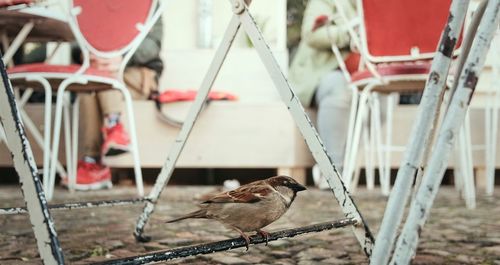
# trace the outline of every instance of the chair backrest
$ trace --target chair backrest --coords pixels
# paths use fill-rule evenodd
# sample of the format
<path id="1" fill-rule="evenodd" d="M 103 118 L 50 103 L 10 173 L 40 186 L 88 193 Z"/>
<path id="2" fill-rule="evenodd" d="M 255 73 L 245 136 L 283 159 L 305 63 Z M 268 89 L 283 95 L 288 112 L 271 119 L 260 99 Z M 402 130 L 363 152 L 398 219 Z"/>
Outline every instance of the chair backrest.
<path id="1" fill-rule="evenodd" d="M 368 56 L 368 60 L 373 62 L 402 61 L 432 58 L 435 52 L 442 32 L 448 16 L 451 0 L 364 0 L 358 0 L 358 5 L 361 15 L 363 21 L 361 30 L 362 46 Z"/>
<path id="2" fill-rule="evenodd" d="M 141 29 L 150 18 L 156 5 L 156 0 L 73 0 L 70 6 L 71 10 L 73 24 L 77 27 L 76 33 L 85 46 L 93 53 L 105 57 L 113 57 L 122 54 L 127 51 L 133 46 L 134 42 L 140 35 Z"/>
<path id="3" fill-rule="evenodd" d="M 82 67 L 77 71 L 77 75 L 83 73 L 90 65 L 90 53 L 94 54 L 99 57 L 107 58 L 111 58 L 119 56 L 123 57 L 118 74 L 118 79 L 123 81 L 123 75 L 126 65 L 155 23 L 157 22 L 164 10 L 165 0 L 70 0 L 70 15 L 69 24 L 79 45 L 82 49 L 83 60 Z"/>

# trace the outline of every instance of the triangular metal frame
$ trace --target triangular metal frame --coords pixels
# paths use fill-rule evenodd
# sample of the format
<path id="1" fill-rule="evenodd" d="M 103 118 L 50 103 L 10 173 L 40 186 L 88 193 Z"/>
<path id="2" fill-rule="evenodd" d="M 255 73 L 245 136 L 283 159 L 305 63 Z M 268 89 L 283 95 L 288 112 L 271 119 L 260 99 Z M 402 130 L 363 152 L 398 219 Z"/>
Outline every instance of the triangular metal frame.
<path id="1" fill-rule="evenodd" d="M 374 241 L 369 229 L 351 198 L 312 124 L 279 67 L 243 0 L 230 0 L 234 15 L 202 84 L 195 101 L 149 196 L 142 199 L 93 202 L 48 206 L 37 171 L 30 145 L 27 139 L 14 96 L 3 62 L 0 59 L 0 69 L 2 80 L 0 84 L 0 124 L 4 129 L 6 142 L 13 158 L 15 168 L 19 176 L 26 208 L 12 208 L 0 209 L 0 214 L 29 213 L 41 258 L 44 264 L 64 264 L 64 258 L 49 209 L 65 209 L 119 205 L 146 202 L 145 208 L 137 223 L 135 233 L 136 239 L 143 241 L 149 239 L 143 235 L 144 228 L 164 187 L 170 178 L 178 158 L 228 52 L 240 26 L 242 26 L 250 38 L 276 86 L 284 103 L 286 104 L 314 157 L 318 163 L 346 217 L 342 220 L 276 233 L 289 235 L 322 230 L 352 224 L 353 230 L 365 253 L 370 257 Z M 480 24 L 457 83 L 457 88 L 450 103 L 431 157 L 423 175 L 422 182 L 412 203 L 406 222 L 395 249 L 391 264 L 408 264 L 415 253 L 419 238 L 419 233 L 426 221 L 446 166 L 442 161 L 446 161 L 452 147 L 452 143 L 458 132 L 475 89 L 479 73 L 483 66 L 488 46 L 500 19 L 500 0 L 489 0 Z M 424 139 L 429 137 L 432 118 L 426 122 L 417 122 L 408 152 L 399 171 L 397 182 L 389 200 L 379 236 L 380 243 L 375 250 L 371 264 L 387 264 L 395 237 L 411 186 L 411 176 L 415 174 L 422 162 L 421 153 L 424 147 L 419 141 L 424 141 L 428 147 L 432 142 Z M 440 53 L 433 63 L 432 73 L 429 77 L 428 87 L 421 108 L 425 109 L 440 104 L 437 99 L 449 66 L 451 55 L 465 12 L 468 1 L 454 0 L 451 9 L 451 15 L 439 48 Z M 176 256 L 186 256 L 185 249 L 199 253 L 209 253 L 214 251 L 214 247 L 207 247 L 200 250 L 200 245 L 174 251 Z M 144 256 L 132 257 L 124 263 L 122 259 L 110 264 L 141 264 L 149 262 Z M 245 243 L 229 240 L 222 249 L 223 242 L 213 242 L 208 245 L 217 245 L 221 251 Z M 159 258 L 150 261 L 166 260 L 173 253 L 169 251 L 157 254 Z M 424 114 L 434 118 L 436 114 L 428 110 L 422 112 L 419 119 L 425 121 Z M 417 156 L 414 161 L 408 160 L 413 155 Z M 257 238 L 254 244 L 265 241 Z M 426 131 L 427 135 L 418 136 Z"/>
<path id="2" fill-rule="evenodd" d="M 229 23 L 224 36 L 211 64 L 199 89 L 196 98 L 174 143 L 151 192 L 141 215 L 138 220 L 134 234 L 138 241 L 149 241 L 149 237 L 143 235 L 144 228 L 162 191 L 170 178 L 180 155 L 192 129 L 200 113 L 214 82 L 239 29 L 242 26 L 252 42 L 279 92 L 281 99 L 286 105 L 305 140 L 314 158 L 325 176 L 327 181 L 345 216 L 356 220 L 356 224 L 352 226 L 354 233 L 366 255 L 370 256 L 374 242 L 374 239 L 367 225 L 342 181 L 341 177 L 328 154 L 317 132 L 297 97 L 290 86 L 263 37 L 254 19 L 249 12 L 247 4 L 251 1 L 235 0 L 229 0 L 231 4 L 234 15 Z"/>
<path id="3" fill-rule="evenodd" d="M 122 205 L 146 202 L 143 212 L 139 217 L 134 234 L 137 240 L 146 242 L 149 238 L 143 235 L 144 228 L 155 207 L 156 202 L 174 170 L 176 163 L 194 124 L 200 113 L 212 86 L 241 25 L 250 38 L 277 88 L 282 100 L 287 106 L 293 118 L 326 179 L 346 218 L 326 225 L 326 227 L 339 227 L 352 224 L 353 231 L 367 257 L 371 255 L 374 239 L 368 227 L 343 183 L 318 134 L 290 86 L 247 8 L 251 0 L 229 0 L 234 14 L 229 24 L 224 37 L 209 68 L 187 117 L 174 143 L 152 190 L 146 198 L 123 200 L 84 202 L 56 205 L 48 205 L 45 196 L 37 170 L 33 155 L 19 112 L 11 86 L 3 62 L 0 62 L 0 70 L 2 78 L 0 89 L 0 121 L 5 133 L 5 139 L 14 161 L 14 166 L 20 178 L 21 187 L 27 208 L 0 208 L 0 214 L 10 214 L 29 213 L 40 255 L 44 264 L 64 264 L 63 254 L 49 209 L 68 209 Z M 302 228 L 296 230 L 303 234 Z"/>

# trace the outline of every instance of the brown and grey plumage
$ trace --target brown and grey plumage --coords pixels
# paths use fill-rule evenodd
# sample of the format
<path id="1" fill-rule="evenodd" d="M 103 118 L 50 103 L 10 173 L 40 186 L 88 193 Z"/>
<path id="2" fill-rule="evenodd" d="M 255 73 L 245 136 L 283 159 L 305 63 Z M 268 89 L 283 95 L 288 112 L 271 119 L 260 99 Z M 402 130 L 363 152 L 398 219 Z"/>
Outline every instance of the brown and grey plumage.
<path id="1" fill-rule="evenodd" d="M 248 248 L 250 241 L 249 237 L 243 232 L 255 231 L 267 239 L 269 234 L 261 229 L 280 218 L 288 209 L 295 198 L 298 192 L 307 189 L 292 178 L 287 176 L 276 176 L 263 180 L 256 181 L 242 186 L 234 190 L 221 193 L 214 195 L 199 205 L 200 209 L 183 216 L 167 221 L 167 223 L 170 223 L 190 218 L 204 218 L 217 220 L 227 227 L 238 231 L 245 240 Z"/>

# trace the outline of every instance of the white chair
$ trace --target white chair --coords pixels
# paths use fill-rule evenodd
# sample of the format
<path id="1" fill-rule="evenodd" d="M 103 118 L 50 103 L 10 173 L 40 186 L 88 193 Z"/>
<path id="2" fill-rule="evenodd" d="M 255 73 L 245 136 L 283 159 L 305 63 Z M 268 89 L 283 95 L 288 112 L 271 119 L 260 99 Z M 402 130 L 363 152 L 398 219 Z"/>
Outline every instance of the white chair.
<path id="1" fill-rule="evenodd" d="M 357 184 L 355 174 L 357 155 L 363 124 L 367 117 L 368 110 L 371 109 L 370 135 L 365 133 L 364 137 L 371 147 L 370 151 L 367 156 L 367 188 L 373 188 L 374 184 L 373 172 L 370 165 L 374 165 L 372 155 L 375 149 L 378 157 L 380 182 L 383 195 L 388 195 L 390 190 L 390 150 L 392 134 L 392 115 L 396 93 L 406 91 L 422 91 L 430 69 L 430 60 L 434 55 L 439 38 L 447 17 L 450 1 L 427 0 L 423 1 L 400 1 L 394 0 L 381 2 L 373 0 L 359 0 L 357 4 L 361 19 L 361 24 L 358 34 L 352 26 L 348 28 L 351 38 L 361 55 L 360 69 L 354 73 L 347 73 L 345 67 L 341 67 L 350 82 L 353 92 L 351 115 L 347 141 L 343 175 L 346 186 L 355 188 Z M 385 143 L 382 143 L 380 103 L 377 96 L 381 94 L 388 95 L 387 120 L 387 130 Z M 343 10 L 338 6 L 341 16 Z M 425 16 L 421 14 L 431 14 Z"/>
<path id="2" fill-rule="evenodd" d="M 123 72 L 129 60 L 153 25 L 160 17 L 163 10 L 163 1 L 149 0 L 124 0 L 119 2 L 110 0 L 74 0 L 69 3 L 69 23 L 79 45 L 82 51 L 83 65 L 60 65 L 34 64 L 15 67 L 9 70 L 9 77 L 14 78 L 29 78 L 33 76 L 39 76 L 48 80 L 52 87 L 58 86 L 55 115 L 53 141 L 49 177 L 44 184 L 48 200 L 52 198 L 56 170 L 55 166 L 57 161 L 62 114 L 65 97 L 65 92 L 84 93 L 103 91 L 109 89 L 115 89 L 121 91 L 124 97 L 128 121 L 128 126 L 131 142 L 130 150 L 133 157 L 136 184 L 139 197 L 144 195 L 141 167 L 139 157 L 134 115 L 131 97 L 123 81 Z M 76 185 L 76 174 L 78 127 L 78 98 L 73 109 L 73 115 L 71 140 L 66 138 L 67 145 L 69 189 Z M 89 57 L 91 53 L 101 58 L 112 58 L 123 55 L 123 60 L 117 77 L 110 76 L 109 74 L 90 67 Z"/>

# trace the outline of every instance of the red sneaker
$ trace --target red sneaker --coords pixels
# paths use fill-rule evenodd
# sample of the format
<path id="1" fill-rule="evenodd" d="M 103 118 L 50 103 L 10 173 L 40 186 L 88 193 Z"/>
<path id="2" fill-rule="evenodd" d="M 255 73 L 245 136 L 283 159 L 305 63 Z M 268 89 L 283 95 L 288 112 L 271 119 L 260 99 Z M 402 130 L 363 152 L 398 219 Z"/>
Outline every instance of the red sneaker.
<path id="1" fill-rule="evenodd" d="M 105 188 L 112 188 L 111 176 L 110 168 L 99 163 L 92 163 L 81 160 L 78 163 L 76 184 L 74 188 L 77 190 L 95 190 Z M 67 177 L 62 179 L 62 185 L 67 187 L 69 182 Z"/>
<path id="2" fill-rule="evenodd" d="M 129 150 L 130 139 L 128 134 L 121 123 L 118 124 L 110 128 L 105 127 L 101 130 L 103 131 L 104 142 L 102 146 L 102 156 L 113 156 L 128 152 Z"/>

